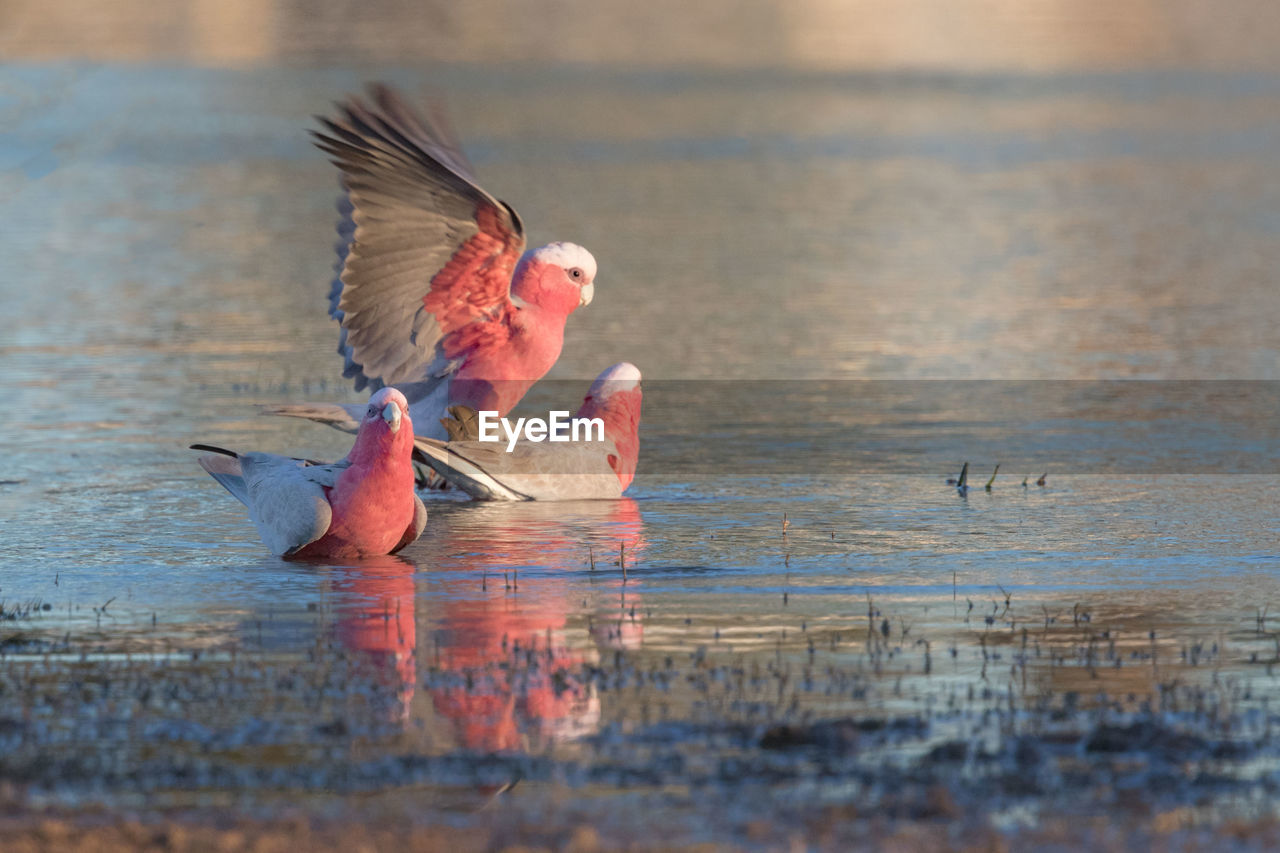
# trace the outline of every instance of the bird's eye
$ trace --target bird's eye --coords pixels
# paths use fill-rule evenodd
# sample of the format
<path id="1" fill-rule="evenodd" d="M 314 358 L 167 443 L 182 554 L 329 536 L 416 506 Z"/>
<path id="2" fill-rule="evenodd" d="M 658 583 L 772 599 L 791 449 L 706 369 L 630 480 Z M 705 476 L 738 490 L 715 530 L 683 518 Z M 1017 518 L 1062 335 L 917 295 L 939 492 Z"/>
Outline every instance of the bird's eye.
<path id="1" fill-rule="evenodd" d="M 584 274 L 582 269 L 576 267 L 569 270 L 569 274 L 573 279 L 577 280 L 583 278 Z"/>

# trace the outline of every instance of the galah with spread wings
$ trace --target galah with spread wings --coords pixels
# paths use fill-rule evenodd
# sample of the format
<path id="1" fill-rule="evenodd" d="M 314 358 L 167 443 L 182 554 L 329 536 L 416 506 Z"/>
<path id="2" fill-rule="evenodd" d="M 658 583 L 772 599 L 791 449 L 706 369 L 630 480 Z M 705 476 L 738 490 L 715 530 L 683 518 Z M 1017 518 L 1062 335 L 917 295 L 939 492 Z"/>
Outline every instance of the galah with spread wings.
<path id="1" fill-rule="evenodd" d="M 192 445 L 192 449 L 210 451 L 198 459 L 204 469 L 245 505 L 266 546 L 276 555 L 294 558 L 352 559 L 393 554 L 418 538 L 426 526 L 427 510 L 414 491 L 413 428 L 405 397 L 395 388 L 382 388 L 372 396 L 361 421 L 354 446 L 345 458 L 331 465 L 260 452 L 239 453 L 208 445 Z"/>
<path id="2" fill-rule="evenodd" d="M 346 196 L 340 203 L 337 275 L 330 292 L 330 313 L 341 325 L 339 351 L 345 358 L 344 375 L 355 379 L 355 389 L 393 385 L 406 394 L 412 419 L 425 436 L 446 437 L 438 421 L 452 404 L 506 414 L 559 358 L 567 316 L 592 300 L 597 266 L 592 254 L 574 243 L 557 242 L 526 252 L 524 228 L 516 211 L 481 188 L 458 143 L 438 114 L 424 120 L 415 115 L 400 96 L 382 84 L 370 87 L 371 104 L 355 96 L 339 106 L 336 118 L 320 119 L 325 130 L 313 132 L 317 144 L 339 167 Z M 267 407 L 266 413 L 305 417 L 354 432 L 360 406 L 298 404 Z"/>
<path id="3" fill-rule="evenodd" d="M 558 443 L 520 441 L 509 453 L 505 444 L 472 440 L 446 442 L 420 436 L 414 441 L 418 452 L 432 469 L 476 499 L 502 501 L 619 498 L 633 480 L 638 460 L 639 441 L 638 432 L 642 400 L 641 373 L 633 364 L 623 362 L 607 369 L 595 379 L 576 417 L 602 419 L 605 440 Z"/>

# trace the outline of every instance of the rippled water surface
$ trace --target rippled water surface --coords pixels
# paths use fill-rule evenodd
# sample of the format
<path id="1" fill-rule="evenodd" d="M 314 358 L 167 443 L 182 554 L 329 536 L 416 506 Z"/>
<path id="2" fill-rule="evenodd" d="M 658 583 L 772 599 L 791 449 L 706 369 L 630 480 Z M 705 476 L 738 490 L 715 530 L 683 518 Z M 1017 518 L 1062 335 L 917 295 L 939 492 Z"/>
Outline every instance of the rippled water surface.
<path id="1" fill-rule="evenodd" d="M 1181 72 L 983 76 L 474 69 L 240 70 L 43 64 L 0 70 L 0 192 L 6 212 L 6 332 L 0 336 L 6 465 L 0 481 L 0 735 L 0 770 L 41 802 L 185 802 L 197 795 L 450 788 L 481 800 L 518 778 L 512 809 L 548 809 L 542 784 L 570 786 L 585 813 L 620 816 L 664 796 L 676 838 L 704 838 L 699 806 L 716 803 L 716 826 L 736 834 L 758 813 L 811 828 L 820 810 L 849 804 L 902 817 L 964 816 L 1014 828 L 1053 812 L 1170 814 L 1174 825 L 1272 815 L 1279 753 L 1272 732 L 1280 652 L 1275 408 L 1280 297 L 1280 77 Z M 197 467 L 187 443 L 341 456 L 348 438 L 312 424 L 259 417 L 261 402 L 360 399 L 342 380 L 326 306 L 336 176 L 304 135 L 311 115 L 376 73 L 414 92 L 443 92 L 484 183 L 521 212 L 536 243 L 565 238 L 588 245 L 600 262 L 596 302 L 570 319 L 563 358 L 525 408 L 575 405 L 599 368 L 626 358 L 647 377 L 639 479 L 622 502 L 483 506 L 435 498 L 426 535 L 398 556 L 354 566 L 296 565 L 266 556 L 242 510 Z M 968 495 L 944 483 L 968 461 Z"/>

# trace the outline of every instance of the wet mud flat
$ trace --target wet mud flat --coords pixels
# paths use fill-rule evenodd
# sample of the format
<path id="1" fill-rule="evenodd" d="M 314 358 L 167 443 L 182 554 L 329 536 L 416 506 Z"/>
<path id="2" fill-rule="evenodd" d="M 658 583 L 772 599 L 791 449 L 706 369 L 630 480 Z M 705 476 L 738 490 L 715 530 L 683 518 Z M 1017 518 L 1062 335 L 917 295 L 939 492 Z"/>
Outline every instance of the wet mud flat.
<path id="1" fill-rule="evenodd" d="M 1272 707 L 1280 659 L 1264 614 L 1210 641 L 1198 632 L 1120 630 L 1123 610 L 997 595 L 981 606 L 958 594 L 956 606 L 922 620 L 916 604 L 867 597 L 860 619 L 796 624 L 752 642 L 666 643 L 661 610 L 620 608 L 607 625 L 591 615 L 563 630 L 505 634 L 498 655 L 469 661 L 452 654 L 447 637 L 422 632 L 406 645 L 404 625 L 390 606 L 352 614 L 324 605 L 248 621 L 217 640 L 185 643 L 146 626 L 68 629 L 36 601 L 8 610 L 0 626 L 0 771 L 4 849 L 271 849 L 302 836 L 313 849 L 343 849 L 356 832 L 367 849 L 832 849 L 897 845 L 910 849 L 980 849 L 1035 841 L 1123 849 L 1137 843 L 1216 849 L 1227 839 L 1248 849 L 1275 845 L 1280 719 Z M 627 624 L 643 620 L 653 642 L 626 648 Z"/>

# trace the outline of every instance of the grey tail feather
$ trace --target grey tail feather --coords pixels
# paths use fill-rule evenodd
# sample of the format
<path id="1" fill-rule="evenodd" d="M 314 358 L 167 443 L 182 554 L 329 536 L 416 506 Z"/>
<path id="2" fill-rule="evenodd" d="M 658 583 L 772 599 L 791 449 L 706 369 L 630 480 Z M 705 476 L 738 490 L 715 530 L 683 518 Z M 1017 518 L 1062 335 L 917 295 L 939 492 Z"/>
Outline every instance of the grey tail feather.
<path id="1" fill-rule="evenodd" d="M 249 501 L 247 486 L 242 475 L 239 471 L 239 456 L 233 452 L 211 445 L 197 444 L 191 446 L 191 449 L 201 450 L 214 454 L 214 456 L 201 457 L 199 461 L 204 470 L 240 502 L 248 507 Z M 234 463 L 219 463 L 213 460 L 222 456 L 230 457 L 238 461 Z"/>
<path id="2" fill-rule="evenodd" d="M 207 444 L 197 443 L 189 446 L 189 449 L 210 452 L 227 456 L 239 459 L 239 454 L 233 451 L 223 448 Z"/>
<path id="3" fill-rule="evenodd" d="M 242 477 L 237 477 L 232 475 L 212 472 L 207 472 L 234 497 L 244 505 L 249 507 L 249 501 L 247 487 Z"/>

